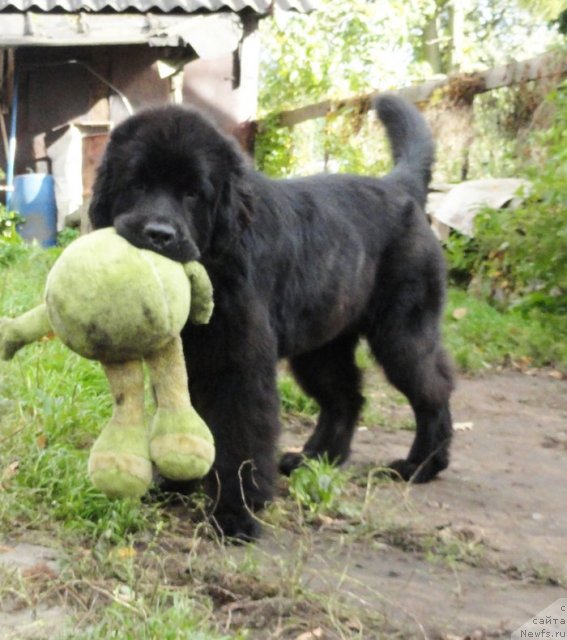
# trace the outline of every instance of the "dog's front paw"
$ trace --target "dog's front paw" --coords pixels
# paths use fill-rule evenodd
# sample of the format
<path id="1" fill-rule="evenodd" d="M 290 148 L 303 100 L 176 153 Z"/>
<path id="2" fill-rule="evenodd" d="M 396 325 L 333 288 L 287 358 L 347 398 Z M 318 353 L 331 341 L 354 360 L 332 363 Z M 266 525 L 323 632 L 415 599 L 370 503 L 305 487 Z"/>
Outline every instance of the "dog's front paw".
<path id="1" fill-rule="evenodd" d="M 261 534 L 261 526 L 257 519 L 247 510 L 243 509 L 236 511 L 221 511 L 217 510 L 211 517 L 211 521 L 218 534 L 226 541 L 237 544 L 257 541 Z"/>
<path id="2" fill-rule="evenodd" d="M 388 465 L 389 474 L 395 479 L 401 480 L 417 484 L 429 482 L 437 476 L 442 470 L 446 468 L 448 463 L 445 463 L 434 457 L 432 459 L 421 463 L 416 463 L 406 459 L 399 459 L 394 461 Z"/>
<path id="3" fill-rule="evenodd" d="M 296 469 L 301 466 L 305 463 L 306 457 L 304 453 L 299 452 L 287 452 L 282 455 L 279 464 L 279 471 L 284 475 L 289 476 Z"/>

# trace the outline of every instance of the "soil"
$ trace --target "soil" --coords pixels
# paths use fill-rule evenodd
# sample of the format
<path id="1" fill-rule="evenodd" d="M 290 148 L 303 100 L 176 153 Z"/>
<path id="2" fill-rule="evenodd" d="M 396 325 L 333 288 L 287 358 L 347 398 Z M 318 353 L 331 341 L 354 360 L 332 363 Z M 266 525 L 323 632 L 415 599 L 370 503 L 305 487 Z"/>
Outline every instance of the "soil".
<path id="1" fill-rule="evenodd" d="M 426 485 L 375 484 L 371 490 L 368 484 L 376 464 L 405 455 L 414 435 L 407 429 L 388 430 L 366 424 L 359 427 L 348 469 L 352 474 L 357 499 L 368 502 L 364 517 L 374 519 L 366 536 L 360 526 L 354 535 L 347 520 L 326 516 L 310 526 L 308 549 L 300 565 L 288 569 L 300 572 L 301 582 L 331 604 L 335 599 L 348 600 L 365 612 L 380 617 L 379 630 L 355 615 L 349 626 L 359 632 L 341 637 L 443 638 L 448 639 L 510 637 L 510 633 L 567 593 L 567 383 L 553 372 L 500 372 L 473 379 L 461 378 L 452 403 L 456 427 L 451 466 L 440 478 Z M 53 637 L 67 615 L 63 609 L 0 611 L 0 639 Z M 297 557 L 298 545 L 306 545 L 305 532 L 268 524 L 263 538 L 256 548 L 260 571 L 270 573 L 270 561 Z M 54 556 L 48 547 L 36 547 L 21 541 L 12 546 L 0 547 L 0 563 L 24 571 L 39 564 L 50 570 Z M 284 434 L 284 446 L 299 446 L 306 437 L 305 428 L 293 422 Z M 393 420 L 402 423 L 410 417 L 407 406 L 389 403 Z M 312 631 L 293 638 L 333 638 L 314 621 Z M 252 638 L 276 637 L 258 624 Z M 371 402 L 379 402 L 381 393 L 375 393 Z M 235 555 L 251 552 L 234 548 Z M 369 388 L 377 387 L 370 379 Z"/>
<path id="2" fill-rule="evenodd" d="M 457 428 L 452 449 L 451 467 L 436 480 L 426 485 L 414 485 L 400 499 L 409 503 L 408 531 L 426 530 L 452 534 L 449 538 L 481 547 L 481 557 L 469 563 L 434 562 L 435 558 L 388 544 L 377 552 L 364 543 L 355 543 L 330 555 L 329 536 L 319 541 L 321 555 L 353 579 L 361 598 L 384 611 L 399 624 L 404 618 L 408 623 L 408 637 L 505 637 L 567 592 L 567 384 L 548 375 L 506 372 L 473 379 L 461 378 L 452 401 L 453 417 Z M 364 429 L 357 434 L 350 465 L 355 468 L 405 455 L 414 435 L 410 431 L 380 432 Z M 383 492 L 388 498 L 400 491 L 397 485 Z"/>

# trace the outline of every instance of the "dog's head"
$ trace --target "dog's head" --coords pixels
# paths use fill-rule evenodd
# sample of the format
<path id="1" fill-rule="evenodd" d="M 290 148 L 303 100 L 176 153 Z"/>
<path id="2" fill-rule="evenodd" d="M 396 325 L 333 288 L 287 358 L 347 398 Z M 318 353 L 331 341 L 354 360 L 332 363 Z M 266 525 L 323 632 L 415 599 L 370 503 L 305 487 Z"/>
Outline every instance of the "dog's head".
<path id="1" fill-rule="evenodd" d="M 205 118 L 196 111 L 174 106 L 142 111 L 125 121 L 113 131 L 95 181 L 89 216 L 94 229 L 113 225 L 120 234 L 137 247 L 150 249 L 181 262 L 220 252 L 241 234 L 251 208 L 244 157 L 233 141 L 223 135 Z"/>

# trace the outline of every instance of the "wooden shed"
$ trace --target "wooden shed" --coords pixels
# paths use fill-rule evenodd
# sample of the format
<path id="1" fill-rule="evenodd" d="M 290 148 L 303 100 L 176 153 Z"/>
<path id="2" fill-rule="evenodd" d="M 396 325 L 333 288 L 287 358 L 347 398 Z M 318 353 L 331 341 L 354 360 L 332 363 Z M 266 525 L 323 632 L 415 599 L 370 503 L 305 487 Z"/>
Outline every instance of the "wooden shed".
<path id="1" fill-rule="evenodd" d="M 0 0 L 0 99 L 2 144 L 0 148 L 1 165 L 7 175 L 2 184 L 9 191 L 13 175 L 28 172 L 53 174 L 56 189 L 59 228 L 66 215 L 76 211 L 89 197 L 95 171 L 111 129 L 128 115 L 142 108 L 171 102 L 195 105 L 207 112 L 223 129 L 236 135 L 246 145 L 247 123 L 253 120 L 256 112 L 259 51 L 257 28 L 260 19 L 270 14 L 274 6 L 284 10 L 311 11 L 313 0 Z"/>

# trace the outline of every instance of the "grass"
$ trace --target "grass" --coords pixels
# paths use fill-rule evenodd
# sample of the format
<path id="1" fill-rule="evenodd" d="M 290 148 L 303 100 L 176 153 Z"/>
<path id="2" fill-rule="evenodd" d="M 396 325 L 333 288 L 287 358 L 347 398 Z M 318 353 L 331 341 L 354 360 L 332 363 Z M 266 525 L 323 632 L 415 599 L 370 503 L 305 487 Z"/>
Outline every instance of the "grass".
<path id="1" fill-rule="evenodd" d="M 24 575 L 0 568 L 0 605 L 17 602 L 21 608 L 55 603 L 69 607 L 70 627 L 60 632 L 57 639 L 156 638 L 190 638 L 196 640 L 295 638 L 321 627 L 328 638 L 407 637 L 341 587 L 344 576 L 330 577 L 331 590 L 322 595 L 304 576 L 304 567 L 313 556 L 319 530 L 328 531 L 347 545 L 357 543 L 373 548 L 392 547 L 452 566 L 482 562 L 482 546 L 449 531 L 439 532 L 421 521 L 405 488 L 381 477 L 376 467 L 357 472 L 338 470 L 324 461 L 314 461 L 281 483 L 281 495 L 261 517 L 271 536 L 293 535 L 293 545 L 281 556 L 256 547 L 236 549 L 219 545 L 206 522 L 188 519 L 189 503 L 167 504 L 157 501 L 109 500 L 92 487 L 85 472 L 89 448 L 112 410 L 107 384 L 100 366 L 70 353 L 58 340 L 45 340 L 22 350 L 11 363 L 0 363 L 0 546 L 22 539 L 60 549 L 63 558 L 59 574 Z M 565 359 L 554 321 L 503 314 L 457 291 L 450 292 L 444 329 L 448 346 L 462 370 L 476 372 L 513 362 L 564 366 Z M 59 251 L 0 245 L 0 315 L 16 315 L 40 302 L 44 279 Z M 363 420 L 366 425 L 402 429 L 414 427 L 405 398 L 377 379 L 369 350 L 363 344 L 357 352 L 357 361 L 370 380 Z M 278 382 L 285 418 L 297 416 L 313 424 L 319 407 L 304 395 L 284 368 Z"/>
<path id="2" fill-rule="evenodd" d="M 536 312 L 526 315 L 516 311 L 500 312 L 485 302 L 460 290 L 452 289 L 449 293 L 444 325 L 444 335 L 447 347 L 460 370 L 469 373 L 478 373 L 497 366 L 517 365 L 522 367 L 531 366 L 536 367 L 553 366 L 567 372 L 567 323 L 564 316 Z"/>

